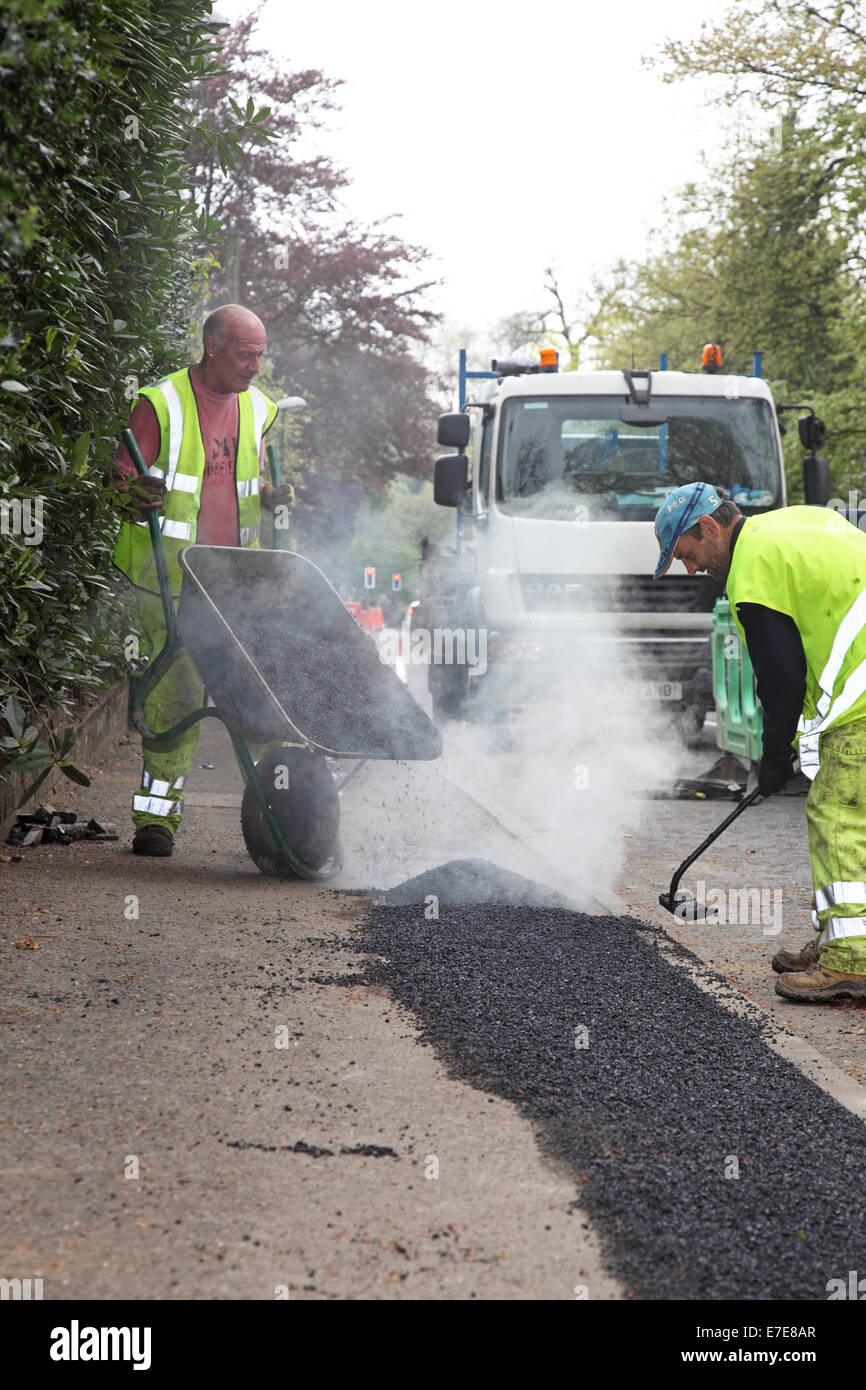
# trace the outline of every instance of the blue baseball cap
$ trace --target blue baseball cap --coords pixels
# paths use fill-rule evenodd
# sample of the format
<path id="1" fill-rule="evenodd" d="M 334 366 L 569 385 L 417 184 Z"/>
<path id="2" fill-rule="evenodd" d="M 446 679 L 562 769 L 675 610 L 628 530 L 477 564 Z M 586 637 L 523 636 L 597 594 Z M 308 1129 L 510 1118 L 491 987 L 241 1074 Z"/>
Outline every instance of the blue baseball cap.
<path id="1" fill-rule="evenodd" d="M 658 510 L 655 522 L 655 532 L 660 548 L 660 557 L 653 577 L 658 579 L 666 573 L 672 562 L 676 543 L 681 534 L 695 524 L 701 516 L 712 514 L 721 504 L 723 499 L 715 488 L 703 482 L 695 482 L 673 490 L 668 495 Z"/>

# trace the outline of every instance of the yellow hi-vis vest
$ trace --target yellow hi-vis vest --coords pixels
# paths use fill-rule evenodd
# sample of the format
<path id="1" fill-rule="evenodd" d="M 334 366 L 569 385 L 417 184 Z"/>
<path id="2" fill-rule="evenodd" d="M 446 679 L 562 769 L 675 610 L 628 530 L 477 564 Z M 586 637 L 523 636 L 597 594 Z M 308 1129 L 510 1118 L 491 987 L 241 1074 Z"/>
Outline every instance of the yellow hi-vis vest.
<path id="1" fill-rule="evenodd" d="M 737 615 L 738 603 L 755 603 L 791 616 L 799 631 L 806 659 L 806 694 L 796 736 L 801 768 L 810 781 L 818 774 L 820 737 L 826 730 L 866 717 L 866 536 L 834 510 L 810 506 L 794 506 L 747 519 L 738 536 L 727 583 L 727 594 L 742 641 L 746 638 Z"/>
<path id="2" fill-rule="evenodd" d="M 141 390 L 139 394 L 152 403 L 160 426 L 160 452 L 148 473 L 165 480 L 164 503 L 159 517 L 172 593 L 179 595 L 182 577 L 177 558 L 181 548 L 195 542 L 205 460 L 197 406 L 188 368 L 184 368 Z M 240 545 L 246 547 L 258 547 L 260 526 L 259 455 L 262 436 L 276 418 L 278 406 L 253 385 L 238 395 L 239 421 L 236 473 Z M 155 593 L 159 589 L 148 522 L 143 519 L 122 522 L 113 557 L 114 563 L 138 587 Z"/>

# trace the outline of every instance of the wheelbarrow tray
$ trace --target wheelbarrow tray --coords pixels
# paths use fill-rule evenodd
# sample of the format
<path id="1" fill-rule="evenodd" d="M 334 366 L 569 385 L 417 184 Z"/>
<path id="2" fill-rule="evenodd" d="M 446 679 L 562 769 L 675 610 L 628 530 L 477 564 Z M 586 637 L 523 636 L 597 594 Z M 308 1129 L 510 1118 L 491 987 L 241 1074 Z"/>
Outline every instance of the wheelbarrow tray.
<path id="1" fill-rule="evenodd" d="M 195 545 L 182 549 L 179 559 L 183 580 L 177 615 L 178 632 L 215 703 L 219 715 L 233 733 L 252 742 L 301 742 L 333 756 L 385 759 L 430 760 L 440 756 L 443 746 L 439 732 L 392 669 L 381 662 L 375 642 L 361 629 L 317 565 L 295 552 Z"/>

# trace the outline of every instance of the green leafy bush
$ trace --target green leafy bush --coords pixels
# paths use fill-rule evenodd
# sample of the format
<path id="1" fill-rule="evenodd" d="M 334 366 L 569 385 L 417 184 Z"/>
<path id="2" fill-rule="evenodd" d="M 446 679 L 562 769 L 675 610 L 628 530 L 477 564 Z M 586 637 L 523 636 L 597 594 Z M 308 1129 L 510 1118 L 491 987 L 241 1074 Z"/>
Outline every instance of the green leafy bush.
<path id="1" fill-rule="evenodd" d="M 211 68 L 210 0 L 63 0 L 6 0 L 0 20 L 0 524 L 0 717 L 10 694 L 28 723 L 97 689 L 122 666 L 122 636 L 129 624 L 110 563 L 118 522 L 104 478 L 136 388 L 185 359 L 192 300 L 206 267 L 203 249 L 214 230 L 192 202 L 186 154 L 193 130 L 186 90 Z M 213 140 L 219 157 L 226 158 L 226 142 Z"/>

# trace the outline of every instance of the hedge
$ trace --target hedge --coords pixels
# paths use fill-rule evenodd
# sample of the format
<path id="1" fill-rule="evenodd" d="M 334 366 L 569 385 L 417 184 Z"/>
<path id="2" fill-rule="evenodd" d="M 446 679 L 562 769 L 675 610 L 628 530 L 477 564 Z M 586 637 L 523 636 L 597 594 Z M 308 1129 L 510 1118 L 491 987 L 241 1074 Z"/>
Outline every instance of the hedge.
<path id="1" fill-rule="evenodd" d="M 137 386 L 186 360 L 192 301 L 206 268 L 201 248 L 213 240 L 214 227 L 203 222 L 192 202 L 186 154 L 195 120 L 187 95 L 190 82 L 212 71 L 209 0 L 65 0 L 6 0 L 0 20 L 0 406 L 0 717 L 13 708 L 30 722 L 49 709 L 71 709 L 80 696 L 96 691 L 123 662 L 122 637 L 127 625 L 110 560 L 118 521 L 104 477 Z M 217 142 L 222 160 L 230 158 L 231 138 Z"/>

